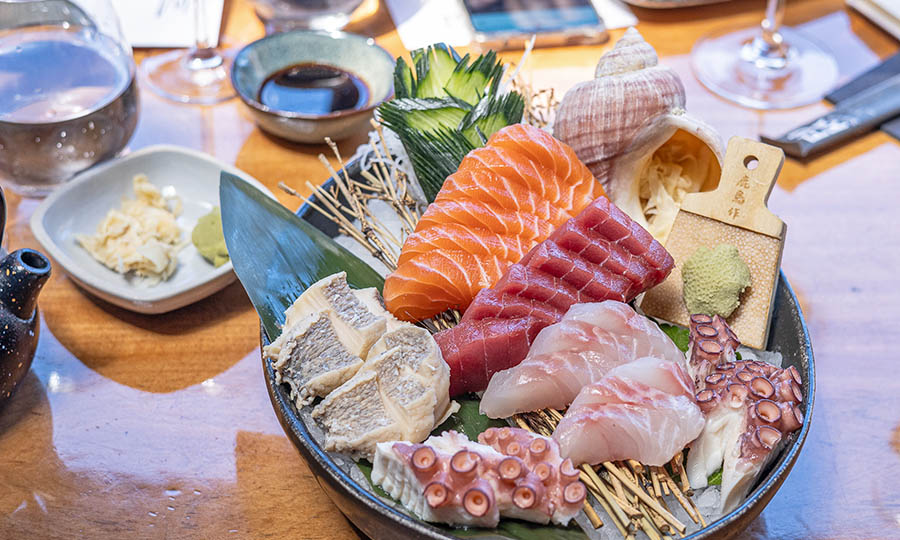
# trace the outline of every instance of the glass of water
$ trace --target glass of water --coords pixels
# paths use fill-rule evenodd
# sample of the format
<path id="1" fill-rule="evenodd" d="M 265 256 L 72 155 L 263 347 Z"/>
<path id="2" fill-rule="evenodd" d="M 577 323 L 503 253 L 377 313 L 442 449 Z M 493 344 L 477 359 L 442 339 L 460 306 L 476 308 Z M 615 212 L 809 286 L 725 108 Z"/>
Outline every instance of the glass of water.
<path id="1" fill-rule="evenodd" d="M 123 37 L 116 14 L 108 0 L 0 0 L 0 182 L 6 188 L 29 197 L 44 195 L 82 170 L 116 155 L 128 142 L 136 126 L 138 111 L 138 96 L 135 81 L 135 67 L 131 49 Z"/>
<path id="2" fill-rule="evenodd" d="M 297 29 L 305 29 L 327 31 L 334 31 L 342 29 L 349 22 L 352 12 L 361 4 L 363 0 L 252 0 L 256 10 L 257 15 L 263 23 L 267 34 L 282 32 Z"/>
<path id="3" fill-rule="evenodd" d="M 697 78 L 714 93 L 737 103 L 756 109 L 776 109 L 796 107 L 821 100 L 837 81 L 838 71 L 836 61 L 826 47 L 807 35 L 782 25 L 786 0 L 768 0 L 764 19 L 760 26 L 737 30 L 727 29 L 704 37 L 696 43 L 691 54 L 692 66 Z"/>

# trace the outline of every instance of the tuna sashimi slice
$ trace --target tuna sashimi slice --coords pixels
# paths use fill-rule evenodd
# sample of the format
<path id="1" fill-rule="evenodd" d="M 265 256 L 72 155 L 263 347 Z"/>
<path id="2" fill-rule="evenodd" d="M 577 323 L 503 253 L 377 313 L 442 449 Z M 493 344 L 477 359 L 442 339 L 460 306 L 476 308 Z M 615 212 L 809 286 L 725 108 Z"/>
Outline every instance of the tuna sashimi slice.
<path id="1" fill-rule="evenodd" d="M 471 316 L 478 320 L 488 318 L 498 318 L 511 319 L 527 317 L 534 317 L 545 321 L 550 325 L 560 317 L 560 310 L 550 305 L 540 301 L 525 297 L 499 292 L 493 289 L 482 289 L 466 312 L 471 312 Z"/>
<path id="2" fill-rule="evenodd" d="M 524 257 L 520 264 L 527 265 L 545 272 L 564 281 L 583 293 L 589 298 L 613 299 L 623 301 L 631 297 L 632 284 L 624 276 L 613 273 L 602 266 L 594 264 L 559 247 L 551 238 L 537 246 Z"/>
<path id="3" fill-rule="evenodd" d="M 647 357 L 615 368 L 599 381 L 583 388 L 555 430 L 553 437 L 559 444 L 563 455 L 569 458 L 576 464 L 634 459 L 648 465 L 662 466 L 700 434 L 704 425 L 704 418 L 692 395 L 693 385 L 683 365 L 675 362 Z"/>
<path id="4" fill-rule="evenodd" d="M 515 263 L 495 285 L 494 290 L 499 292 L 536 300 L 552 306 L 563 313 L 572 305 L 584 300 L 578 290 L 556 277 L 534 268 Z M 473 314 L 470 318 L 479 318 Z"/>
<path id="5" fill-rule="evenodd" d="M 641 258 L 625 251 L 611 248 L 602 238 L 599 234 L 580 225 L 575 220 L 570 220 L 555 232 L 554 237 L 561 248 L 572 252 L 584 258 L 591 263 L 603 266 L 613 273 L 622 275 L 630 281 L 637 287 L 641 287 L 648 279 L 654 270 L 644 263 Z"/>
<path id="6" fill-rule="evenodd" d="M 489 318 L 454 327 L 454 333 L 442 332 L 435 334 L 435 339 L 442 351 L 444 360 L 449 366 L 451 375 L 450 394 L 452 396 L 485 388 L 491 376 L 495 371 L 508 368 L 510 364 L 488 366 L 484 361 L 485 357 L 507 359 L 525 356 L 535 336 L 541 327 L 537 318 L 533 317 L 511 319 Z"/>
<path id="7" fill-rule="evenodd" d="M 628 304 L 610 300 L 602 302 L 573 305 L 559 322 L 541 330 L 524 360 L 512 368 L 497 372 L 491 379 L 481 401 L 481 412 L 492 418 L 505 418 L 517 413 L 548 408 L 563 409 L 572 402 L 584 386 L 601 380 L 611 369 L 643 357 L 651 357 L 670 361 L 685 367 L 684 355 L 656 324 L 635 312 Z"/>

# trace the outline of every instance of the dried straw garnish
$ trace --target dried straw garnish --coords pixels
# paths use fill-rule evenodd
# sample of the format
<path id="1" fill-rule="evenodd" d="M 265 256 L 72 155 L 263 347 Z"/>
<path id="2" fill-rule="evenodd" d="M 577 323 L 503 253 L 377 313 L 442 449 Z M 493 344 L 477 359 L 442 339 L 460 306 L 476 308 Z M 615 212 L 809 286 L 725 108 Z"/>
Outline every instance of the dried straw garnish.
<path id="1" fill-rule="evenodd" d="M 539 90 L 535 90 L 530 83 L 525 82 L 522 78 L 517 77 L 511 84 L 511 89 L 520 93 L 523 97 L 525 104 L 523 112 L 522 122 L 531 125 L 542 128 L 547 127 L 552 121 L 554 112 L 559 105 L 560 101 L 557 97 L 553 88 L 547 88 Z"/>

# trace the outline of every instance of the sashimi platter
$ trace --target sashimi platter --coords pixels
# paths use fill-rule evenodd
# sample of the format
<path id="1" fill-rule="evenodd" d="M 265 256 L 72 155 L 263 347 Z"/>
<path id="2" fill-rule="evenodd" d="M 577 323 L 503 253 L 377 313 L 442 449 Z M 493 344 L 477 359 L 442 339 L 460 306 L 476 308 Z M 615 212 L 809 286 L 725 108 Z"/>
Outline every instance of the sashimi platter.
<path id="1" fill-rule="evenodd" d="M 684 84 L 636 30 L 631 29 L 598 61 L 594 78 L 576 85 L 562 96 L 524 84 L 515 64 L 504 65 L 492 51 L 473 58 L 439 43 L 396 60 L 393 98 L 378 107 L 368 142 L 346 159 L 329 140 L 340 168 L 321 157 L 330 179 L 285 179 L 282 188 L 303 201 L 297 215 L 227 173 L 220 185 L 224 230 L 235 269 L 262 319 L 264 371 L 277 415 L 329 496 L 368 536 L 402 538 L 729 538 L 739 533 L 766 505 L 789 472 L 808 430 L 814 389 L 812 353 L 798 306 L 779 268 L 786 227 L 765 205 L 784 158 L 779 149 L 734 136 L 726 146 L 713 128 L 686 112 Z"/>

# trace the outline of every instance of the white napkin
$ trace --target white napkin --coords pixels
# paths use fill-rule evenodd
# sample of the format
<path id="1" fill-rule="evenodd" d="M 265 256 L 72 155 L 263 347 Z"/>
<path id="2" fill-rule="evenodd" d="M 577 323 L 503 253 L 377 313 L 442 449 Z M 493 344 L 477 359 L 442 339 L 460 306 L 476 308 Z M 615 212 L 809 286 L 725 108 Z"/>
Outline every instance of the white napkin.
<path id="1" fill-rule="evenodd" d="M 203 29 L 208 36 L 212 46 L 217 46 L 224 5 L 224 0 L 112 0 L 112 4 L 119 17 L 126 40 L 134 47 L 161 47 L 186 48 L 194 45 L 197 38 L 194 25 L 194 2 L 202 8 Z"/>
<path id="2" fill-rule="evenodd" d="M 900 40 L 900 0 L 846 0 L 846 4 L 858 11 L 896 38 Z"/>
<path id="3" fill-rule="evenodd" d="M 445 0 L 385 0 L 387 6 L 404 46 L 410 50 L 421 48 L 436 42 L 443 42 L 453 46 L 464 46 L 473 42 L 474 34 L 466 12 L 461 2 Z M 621 28 L 637 24 L 637 19 L 630 10 L 619 0 L 592 0 L 607 29 Z"/>

